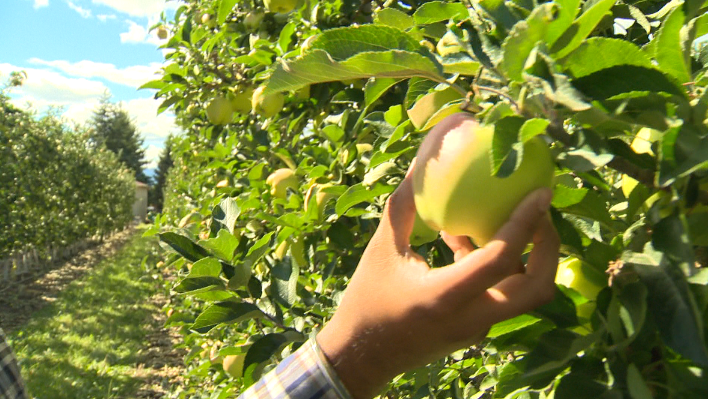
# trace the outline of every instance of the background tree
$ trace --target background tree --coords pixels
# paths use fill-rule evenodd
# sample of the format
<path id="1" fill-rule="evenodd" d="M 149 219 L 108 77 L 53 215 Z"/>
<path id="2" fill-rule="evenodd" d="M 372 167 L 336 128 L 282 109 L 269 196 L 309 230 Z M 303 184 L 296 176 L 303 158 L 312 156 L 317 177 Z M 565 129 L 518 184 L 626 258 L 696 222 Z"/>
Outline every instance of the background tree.
<path id="1" fill-rule="evenodd" d="M 147 163 L 143 146 L 144 141 L 137 130 L 129 115 L 120 105 L 111 103 L 108 98 L 103 98 L 98 108 L 94 112 L 90 125 L 92 139 L 97 146 L 103 146 L 118 155 L 119 160 L 134 172 L 136 180 L 146 183 L 150 182 L 144 171 L 144 167 Z"/>
<path id="2" fill-rule="evenodd" d="M 158 211 L 161 211 L 163 206 L 164 193 L 164 189 L 166 185 L 168 173 L 173 164 L 173 160 L 171 154 L 174 137 L 170 135 L 165 142 L 165 146 L 161 152 L 156 172 L 154 177 L 155 183 L 151 188 L 149 194 L 150 195 L 149 202 L 151 205 L 155 206 Z"/>

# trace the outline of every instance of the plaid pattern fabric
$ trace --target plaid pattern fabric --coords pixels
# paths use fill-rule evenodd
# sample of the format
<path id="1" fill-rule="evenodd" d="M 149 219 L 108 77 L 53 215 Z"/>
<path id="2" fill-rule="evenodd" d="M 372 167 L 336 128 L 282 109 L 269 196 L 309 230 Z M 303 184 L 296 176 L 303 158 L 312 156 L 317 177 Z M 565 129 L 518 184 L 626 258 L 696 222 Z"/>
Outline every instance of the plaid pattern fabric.
<path id="1" fill-rule="evenodd" d="M 24 385 L 14 354 L 6 341 L 6 337 L 0 327 L 0 398 L 5 399 L 25 399 L 27 396 Z"/>
<path id="2" fill-rule="evenodd" d="M 339 379 L 319 348 L 314 338 L 312 338 L 294 353 L 285 359 L 273 370 L 263 377 L 241 395 L 238 399 L 256 399 L 267 398 L 290 399 L 351 399 L 350 395 Z"/>

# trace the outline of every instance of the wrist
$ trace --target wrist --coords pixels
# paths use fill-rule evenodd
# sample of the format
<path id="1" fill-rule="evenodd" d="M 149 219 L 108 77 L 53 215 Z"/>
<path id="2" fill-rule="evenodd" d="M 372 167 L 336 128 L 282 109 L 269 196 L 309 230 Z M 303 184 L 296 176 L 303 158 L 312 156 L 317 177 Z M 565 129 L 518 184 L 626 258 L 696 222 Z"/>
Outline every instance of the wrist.
<path id="1" fill-rule="evenodd" d="M 354 399 L 369 399 L 373 397 L 383 389 L 388 381 L 392 378 L 385 370 L 381 361 L 377 359 L 377 353 L 369 349 L 366 341 L 354 334 L 352 330 L 336 324 L 331 320 L 316 337 L 317 343 L 329 363 L 336 372 L 338 377 Z"/>

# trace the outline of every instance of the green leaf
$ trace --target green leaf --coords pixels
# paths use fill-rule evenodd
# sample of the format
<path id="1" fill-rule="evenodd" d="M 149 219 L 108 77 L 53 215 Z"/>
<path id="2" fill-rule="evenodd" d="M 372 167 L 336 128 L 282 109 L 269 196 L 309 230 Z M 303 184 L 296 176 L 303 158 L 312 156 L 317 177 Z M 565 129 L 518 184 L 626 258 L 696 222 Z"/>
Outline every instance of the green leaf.
<path id="1" fill-rule="evenodd" d="M 524 80 L 522 74 L 523 69 L 527 59 L 538 42 L 544 38 L 550 22 L 554 20 L 554 15 L 557 6 L 553 3 L 546 3 L 536 8 L 526 20 L 518 22 L 507 37 L 502 47 L 504 53 L 502 65 L 506 74 L 509 79 L 520 82 Z"/>
<path id="2" fill-rule="evenodd" d="M 691 82 L 690 59 L 690 50 L 682 47 L 682 30 L 685 20 L 684 12 L 682 7 L 676 7 L 665 19 L 656 35 L 655 42 L 652 48 L 654 51 L 654 57 L 658 63 L 661 70 L 677 79 L 681 83 Z"/>
<path id="3" fill-rule="evenodd" d="M 538 135 L 544 134 L 546 131 L 546 129 L 550 123 L 550 121 L 546 119 L 536 118 L 531 118 L 533 119 L 526 120 L 520 129 L 518 134 L 520 142 L 525 143 Z"/>
<path id="4" fill-rule="evenodd" d="M 537 323 L 541 321 L 541 319 L 527 314 L 521 315 L 496 324 L 492 326 L 487 335 L 488 338 L 493 338 L 516 331 L 518 330 Z"/>
<path id="5" fill-rule="evenodd" d="M 413 16 L 417 25 L 425 25 L 448 20 L 460 21 L 469 17 L 469 13 L 464 4 L 458 3 L 447 3 L 440 1 L 431 1 L 423 4 L 417 9 Z"/>
<path id="6" fill-rule="evenodd" d="M 554 58 L 559 59 L 564 57 L 569 54 L 579 46 L 592 32 L 605 15 L 614 5 L 617 0 L 598 0 L 572 23 L 568 29 L 554 42 L 549 44 Z"/>
<path id="7" fill-rule="evenodd" d="M 252 259 L 254 263 L 268 249 L 267 246 L 270 242 L 271 238 L 275 233 L 275 231 L 271 231 L 262 237 L 255 243 L 250 247 L 246 256 L 247 258 Z"/>
<path id="8" fill-rule="evenodd" d="M 188 278 L 205 276 L 218 277 L 221 272 L 221 265 L 218 260 L 212 257 L 204 258 L 194 263 L 189 273 Z"/>
<path id="9" fill-rule="evenodd" d="M 299 272 L 300 272 L 298 265 L 288 256 L 274 266 L 271 270 L 271 286 L 270 293 L 278 302 L 287 307 L 292 307 L 298 301 L 297 288 Z"/>
<path id="10" fill-rule="evenodd" d="M 305 340 L 302 334 L 292 331 L 288 331 L 284 333 L 274 333 L 268 334 L 259 339 L 249 348 L 244 361 L 244 385 L 249 386 L 259 379 L 265 362 L 266 362 L 283 350 L 286 345 L 295 342 L 301 342 Z"/>
<path id="11" fill-rule="evenodd" d="M 394 8 L 384 8 L 376 13 L 374 19 L 374 23 L 378 25 L 385 25 L 402 30 L 406 30 L 414 27 L 415 23 L 414 18 L 403 12 Z"/>
<path id="12" fill-rule="evenodd" d="M 708 167 L 708 137 L 701 137 L 701 131 L 690 125 L 683 125 L 670 128 L 666 131 L 662 137 L 659 159 L 659 167 L 658 184 L 662 187 L 667 187 L 675 182 L 679 178 L 686 176 L 698 170 L 704 169 Z"/>
<path id="13" fill-rule="evenodd" d="M 369 80 L 365 86 L 364 90 L 365 104 L 367 107 L 371 105 L 376 101 L 387 91 L 403 79 L 385 78 L 375 78 Z"/>
<path id="14" fill-rule="evenodd" d="M 580 0 L 556 0 L 555 2 L 558 7 L 555 20 L 549 24 L 544 41 L 548 48 L 570 27 L 581 8 L 580 6 L 581 2 Z"/>
<path id="15" fill-rule="evenodd" d="M 177 252 L 191 262 L 195 262 L 210 255 L 208 251 L 202 247 L 198 245 L 188 238 L 184 236 L 172 232 L 160 233 L 159 238 Z"/>
<path id="16" fill-rule="evenodd" d="M 575 357 L 578 352 L 585 349 L 597 340 L 602 331 L 586 335 L 580 335 L 565 329 L 556 329 L 544 333 L 539 340 L 539 344 L 527 355 L 527 361 L 524 374 L 527 376 L 541 374 L 567 365 L 569 361 Z"/>
<path id="17" fill-rule="evenodd" d="M 396 187 L 382 184 L 377 184 L 369 188 L 360 183 L 350 186 L 344 194 L 338 198 L 335 209 L 336 213 L 341 216 L 351 208 L 364 202 L 370 202 L 379 196 L 391 193 Z"/>
<path id="18" fill-rule="evenodd" d="M 632 363 L 628 366 L 627 373 L 627 385 L 630 396 L 633 399 L 641 399 L 653 397 L 654 395 L 651 389 L 648 387 L 636 365 Z"/>
<path id="19" fill-rule="evenodd" d="M 444 73 L 448 74 L 475 75 L 479 70 L 481 64 L 468 55 L 466 52 L 458 52 L 456 53 L 450 54 L 442 58 L 442 65 Z"/>
<path id="20" fill-rule="evenodd" d="M 313 40 L 311 50 L 324 50 L 336 61 L 342 61 L 366 52 L 385 52 L 393 50 L 398 50 L 408 52 L 418 52 L 423 50 L 421 44 L 412 36 L 399 29 L 384 26 L 368 24 L 327 30 L 320 34 Z"/>
<path id="21" fill-rule="evenodd" d="M 224 281 L 217 277 L 207 276 L 199 276 L 195 277 L 188 277 L 182 280 L 173 288 L 176 293 L 188 293 L 192 295 L 205 292 L 217 290 L 224 290 L 225 286 Z"/>
<path id="22" fill-rule="evenodd" d="M 199 244 L 226 262 L 231 262 L 234 257 L 235 251 L 239 244 L 239 240 L 228 231 L 223 229 L 217 233 L 217 237 L 199 241 Z"/>
<path id="23" fill-rule="evenodd" d="M 220 25 L 224 24 L 224 23 L 238 1 L 239 0 L 219 0 L 218 10 L 217 17 L 217 23 Z"/>
<path id="24" fill-rule="evenodd" d="M 652 244 L 654 248 L 666 254 L 674 264 L 679 265 L 686 275 L 690 275 L 695 266 L 695 256 L 693 248 L 693 244 L 688 234 L 685 216 L 674 214 L 659 221 L 654 227 L 652 237 Z"/>
<path id="25" fill-rule="evenodd" d="M 449 87 L 442 90 L 437 90 L 429 93 L 420 98 L 407 110 L 408 116 L 416 129 L 421 130 L 432 116 L 446 104 L 453 101 L 458 100 L 463 96 L 452 88 Z"/>
<path id="26" fill-rule="evenodd" d="M 591 376 L 572 372 L 571 373 L 564 375 L 560 380 L 554 392 L 554 398 L 559 399 L 594 399 L 604 397 L 603 395 L 608 391 L 608 387 L 592 378 Z"/>
<path id="27" fill-rule="evenodd" d="M 648 311 L 657 326 L 664 343 L 683 356 L 703 366 L 708 366 L 708 350 L 703 339 L 703 326 L 696 305 L 684 276 L 678 267 L 661 258 L 661 252 L 647 252 L 642 254 L 626 253 L 623 257 L 624 262 L 631 265 L 647 288 L 648 296 Z M 657 255 L 659 260 L 657 265 Z"/>
<path id="28" fill-rule="evenodd" d="M 331 58 L 324 50 L 313 50 L 303 57 L 287 63 L 278 65 L 267 83 L 265 94 L 270 94 L 283 91 L 293 91 L 310 84 L 321 83 L 340 80 L 369 78 L 371 77 L 405 79 L 403 78 L 421 77 L 437 81 L 444 80 L 441 65 L 434 60 L 418 53 L 396 50 L 359 53 L 344 61 L 338 62 Z"/>
<path id="29" fill-rule="evenodd" d="M 507 116 L 497 121 L 494 126 L 494 132 L 492 148 L 492 175 L 503 178 L 512 174 L 518 167 L 521 163 L 523 158 L 523 146 L 518 141 L 519 131 L 525 121 L 524 117 L 516 116 Z"/>
<path id="30" fill-rule="evenodd" d="M 142 85 L 138 88 L 138 90 L 149 89 L 155 89 L 159 90 L 165 87 L 168 83 L 160 79 L 156 80 L 153 80 L 146 83 Z"/>
<path id="31" fill-rule="evenodd" d="M 197 318 L 191 328 L 203 333 L 208 331 L 220 324 L 230 324 L 261 317 L 263 316 L 263 312 L 255 305 L 249 303 L 245 303 L 230 301 L 224 301 L 215 303 L 204 310 Z"/>
<path id="32" fill-rule="evenodd" d="M 237 202 L 234 198 L 223 198 L 218 205 L 213 208 L 212 213 L 212 223 L 211 230 L 212 234 L 216 234 L 219 229 L 227 229 L 228 233 L 234 234 L 235 225 L 238 218 L 240 216 L 241 210 Z"/>
<path id="33" fill-rule="evenodd" d="M 597 100 L 604 100 L 625 93 L 640 92 L 638 93 L 660 92 L 677 95 L 683 97 L 685 96 L 683 89 L 678 86 L 658 70 L 631 65 L 621 65 L 604 69 L 582 77 L 572 81 L 572 85 L 586 95 Z"/>
<path id="34" fill-rule="evenodd" d="M 625 40 L 601 37 L 595 37 L 589 39 L 581 44 L 576 50 L 563 60 L 563 65 L 570 74 L 575 78 L 583 77 L 607 68 L 622 65 L 632 65 L 645 68 L 653 68 L 651 61 L 641 49 L 635 44 Z"/>

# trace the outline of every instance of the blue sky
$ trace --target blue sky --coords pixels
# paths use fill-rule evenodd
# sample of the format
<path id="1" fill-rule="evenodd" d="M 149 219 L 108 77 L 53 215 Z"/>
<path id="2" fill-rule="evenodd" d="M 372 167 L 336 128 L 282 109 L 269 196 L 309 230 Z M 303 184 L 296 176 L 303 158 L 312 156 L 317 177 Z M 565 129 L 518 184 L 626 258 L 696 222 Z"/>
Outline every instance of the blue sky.
<path id="1" fill-rule="evenodd" d="M 23 86 L 12 90 L 11 97 L 17 106 L 44 112 L 51 106 L 61 107 L 66 118 L 82 124 L 89 118 L 104 93 L 111 94 L 113 102 L 120 102 L 131 116 L 144 139 L 147 157 L 153 168 L 169 132 L 177 132 L 172 114 L 155 115 L 160 101 L 153 100 L 151 91 L 137 89 L 142 83 L 154 79 L 164 59 L 159 39 L 148 29 L 158 21 L 162 12 L 169 14 L 179 5 L 176 1 L 154 0 L 0 0 L 0 82 L 5 81 L 11 71 L 23 70 L 29 75 Z"/>

